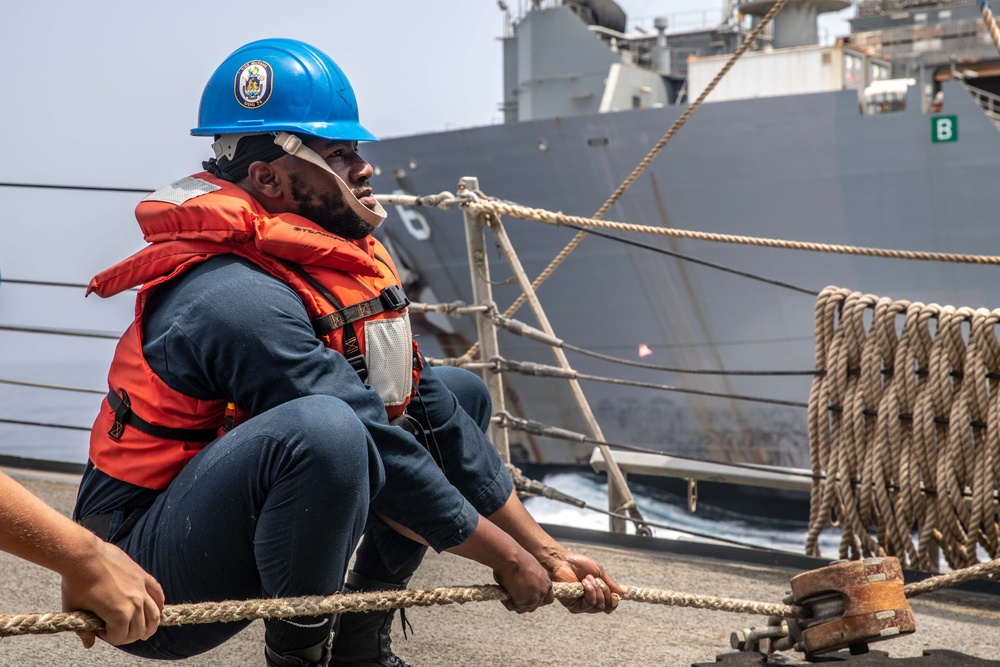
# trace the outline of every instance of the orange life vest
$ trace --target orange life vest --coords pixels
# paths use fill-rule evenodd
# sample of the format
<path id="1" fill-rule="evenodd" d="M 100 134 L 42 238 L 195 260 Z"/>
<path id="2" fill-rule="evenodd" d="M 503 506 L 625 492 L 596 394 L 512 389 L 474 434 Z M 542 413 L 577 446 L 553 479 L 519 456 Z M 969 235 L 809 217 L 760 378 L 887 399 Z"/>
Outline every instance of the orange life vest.
<path id="1" fill-rule="evenodd" d="M 136 208 L 136 216 L 149 246 L 93 278 L 87 291 L 106 297 L 142 284 L 136 300 L 136 317 L 119 341 L 109 373 L 109 390 L 91 432 L 90 457 L 97 468 L 120 480 L 152 489 L 165 488 L 195 454 L 214 438 L 250 416 L 227 397 L 208 400 L 191 397 L 169 387 L 148 365 L 142 352 L 142 314 L 152 290 L 200 262 L 217 255 L 232 254 L 246 259 L 290 285 L 302 299 L 318 337 L 328 346 L 344 355 L 363 379 L 381 394 L 390 419 L 403 413 L 418 382 L 420 368 L 396 267 L 382 245 L 372 237 L 349 242 L 294 214 L 269 215 L 244 189 L 201 172 L 147 196 Z M 366 344 L 366 332 L 376 331 L 370 346 Z"/>

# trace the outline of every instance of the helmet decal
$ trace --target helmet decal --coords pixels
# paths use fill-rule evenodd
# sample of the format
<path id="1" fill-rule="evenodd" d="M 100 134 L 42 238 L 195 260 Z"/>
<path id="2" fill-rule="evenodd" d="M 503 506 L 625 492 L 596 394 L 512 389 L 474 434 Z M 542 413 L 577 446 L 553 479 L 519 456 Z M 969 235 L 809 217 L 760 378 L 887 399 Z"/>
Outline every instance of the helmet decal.
<path id="1" fill-rule="evenodd" d="M 267 62 L 260 60 L 253 60 L 244 64 L 238 71 L 235 78 L 234 87 L 235 96 L 241 105 L 246 108 L 254 109 L 264 105 L 268 100 L 271 94 L 273 85 L 273 72 L 271 67 Z"/>

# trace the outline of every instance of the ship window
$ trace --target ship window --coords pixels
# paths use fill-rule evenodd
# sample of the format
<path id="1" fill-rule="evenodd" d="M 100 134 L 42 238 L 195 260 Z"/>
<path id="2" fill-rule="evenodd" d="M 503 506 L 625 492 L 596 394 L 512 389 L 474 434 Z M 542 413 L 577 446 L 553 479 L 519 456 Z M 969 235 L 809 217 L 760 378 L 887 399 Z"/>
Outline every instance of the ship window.
<path id="1" fill-rule="evenodd" d="M 607 137 L 592 137 L 587 140 L 587 145 L 593 147 L 599 147 L 608 145 L 609 141 Z"/>
<path id="2" fill-rule="evenodd" d="M 863 85 L 864 62 L 862 57 L 852 54 L 844 53 L 844 89 L 857 89 Z"/>

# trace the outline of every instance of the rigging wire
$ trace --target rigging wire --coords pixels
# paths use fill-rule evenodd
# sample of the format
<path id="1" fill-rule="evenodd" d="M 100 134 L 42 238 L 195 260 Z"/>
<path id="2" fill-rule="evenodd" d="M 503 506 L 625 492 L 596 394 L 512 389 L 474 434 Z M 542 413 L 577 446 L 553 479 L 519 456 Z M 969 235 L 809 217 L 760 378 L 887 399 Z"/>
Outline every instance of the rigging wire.
<path id="1" fill-rule="evenodd" d="M 797 552 L 771 547 L 765 547 L 755 544 L 691 530 L 686 528 L 680 528 L 656 521 L 651 521 L 644 518 L 642 522 L 643 526 L 652 527 L 669 530 L 699 538 L 723 543 L 734 546 L 770 552 L 777 552 L 792 555 L 802 555 Z M 619 512 L 615 512 L 585 503 L 578 505 L 571 503 L 575 506 L 611 517 L 628 521 L 632 521 L 632 517 Z M 556 502 L 566 502 L 557 500 Z"/>
<path id="2" fill-rule="evenodd" d="M 732 267 L 652 245 L 618 236 L 596 229 L 588 229 L 578 225 L 568 224 L 563 226 L 598 237 L 639 248 L 728 273 L 756 281 L 809 295 L 814 298 L 818 296 L 820 290 L 814 290 L 763 276 Z"/>
<path id="3" fill-rule="evenodd" d="M 590 357 L 623 365 L 665 372 L 700 375 L 753 376 L 814 376 L 826 373 L 825 371 L 809 370 L 802 371 L 790 370 L 761 371 L 747 370 L 729 370 L 695 369 L 670 367 L 646 363 L 603 354 L 563 342 L 563 348 Z"/>
<path id="4" fill-rule="evenodd" d="M 593 375 L 532 362 L 522 362 L 512 361 L 501 358 L 492 359 L 502 371 L 542 377 L 553 377 L 565 379 L 587 380 L 617 385 L 628 386 L 712 397 L 763 403 L 798 408 L 808 408 L 808 403 L 719 392 L 679 387 L 654 383 L 619 379 Z"/>
<path id="5" fill-rule="evenodd" d="M 688 456 L 651 448 L 596 439 L 584 434 L 557 427 L 550 427 L 536 421 L 515 417 L 505 410 L 494 417 L 493 422 L 503 428 L 520 431 L 539 436 L 586 444 L 605 445 L 613 449 L 641 453 L 704 464 L 715 464 L 757 472 L 777 472 L 790 477 L 798 477 L 814 481 L 828 481 L 831 477 L 824 473 L 815 473 L 807 470 L 777 466 L 762 466 L 757 464 L 740 462 L 724 462 Z M 571 504 L 580 503 L 564 493 L 548 489 L 542 495 L 548 498 Z M 920 493 L 927 496 L 935 496 L 938 492 L 936 487 L 922 485 L 919 489 Z M 845 481 L 856 489 L 862 488 L 863 482 L 861 478 L 855 476 Z M 889 492 L 900 492 L 901 486 L 897 483 L 887 481 L 884 485 Z M 967 488 L 956 495 L 970 500 L 973 496 L 972 491 Z M 832 479 L 839 482 L 842 478 L 838 472 Z M 1000 491 L 993 491 L 994 499 L 1000 498 Z M 900 415 L 900 419 L 906 419 L 906 415 Z M 773 468 L 781 468 L 778 472 Z M 527 480 L 536 484 L 541 483 Z"/>
<path id="6" fill-rule="evenodd" d="M 79 289 L 87 289 L 88 285 L 80 283 L 59 282 L 49 281 L 23 280 L 19 279 L 3 278 L 1 282 L 4 284 L 15 284 L 35 286 L 58 287 L 65 287 Z"/>
<path id="7" fill-rule="evenodd" d="M 78 337 L 97 338 L 111 340 L 119 340 L 122 334 L 113 332 L 86 330 L 79 330 L 26 326 L 0 324 L 0 331 L 7 331 L 23 333 L 32 333 Z"/>
<path id="8" fill-rule="evenodd" d="M 41 383 L 0 378 L 0 384 L 57 390 L 74 392 L 89 393 L 103 395 L 107 394 L 107 391 L 96 389 Z"/>
<path id="9" fill-rule="evenodd" d="M 98 186 L 65 185 L 57 184 L 27 183 L 0 182 L 0 187 L 25 188 L 86 191 L 131 193 L 148 194 L 154 191 L 148 188 L 130 188 L 120 187 Z"/>
<path id="10" fill-rule="evenodd" d="M 566 343 L 563 339 L 540 330 L 519 320 L 510 319 L 491 310 L 485 314 L 496 325 L 511 333 L 543 344 L 555 348 L 567 349 L 584 355 L 619 364 L 660 371 L 708 375 L 777 376 L 807 376 L 824 375 L 825 371 L 810 370 L 804 371 L 763 371 L 708 369 L 689 369 L 656 365 L 643 362 L 638 362 L 596 352 L 577 346 Z"/>
<path id="11" fill-rule="evenodd" d="M 518 418 L 506 411 L 494 416 L 494 422 L 504 428 L 526 432 L 530 434 L 576 442 L 607 445 L 613 449 L 668 457 L 703 464 L 719 464 L 759 472 L 763 471 L 771 472 L 770 467 L 740 462 L 723 462 L 682 455 L 651 448 L 597 439 L 583 434 L 545 425 L 540 422 Z M 825 480 L 827 475 L 797 469 L 787 468 L 781 473 L 812 480 L 818 479 Z"/>
<path id="12" fill-rule="evenodd" d="M 63 391 L 105 395 L 106 391 L 95 389 L 33 382 L 0 378 L 0 384 Z M 14 425 L 81 431 L 90 431 L 91 427 L 24 420 L 19 420 L 4 418 L 0 418 L 0 423 Z"/>
<path id="13" fill-rule="evenodd" d="M 16 420 L 4 418 L 0 418 L 0 423 L 16 425 L 39 427 L 72 430 L 91 432 L 89 431 L 93 430 L 89 427 L 50 423 L 24 420 Z"/>

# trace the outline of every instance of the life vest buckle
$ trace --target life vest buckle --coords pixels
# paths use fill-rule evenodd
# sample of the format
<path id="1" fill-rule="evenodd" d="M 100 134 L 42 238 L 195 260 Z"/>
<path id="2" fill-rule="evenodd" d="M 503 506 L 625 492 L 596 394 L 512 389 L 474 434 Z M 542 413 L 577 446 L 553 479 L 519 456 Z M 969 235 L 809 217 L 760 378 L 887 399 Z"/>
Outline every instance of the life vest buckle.
<path id="1" fill-rule="evenodd" d="M 401 287 L 397 285 L 391 285 L 382 289 L 380 293 L 380 298 L 387 311 L 401 311 L 410 304 L 410 300 L 406 297 L 405 293 Z"/>
<path id="2" fill-rule="evenodd" d="M 364 356 L 358 354 L 347 358 L 347 360 L 358 375 L 363 383 L 367 384 L 368 378 L 368 374 L 366 362 Z"/>
<path id="3" fill-rule="evenodd" d="M 121 396 L 119 397 L 112 389 L 109 393 L 109 403 L 114 411 L 115 419 L 113 424 L 108 433 L 109 437 L 116 441 L 120 440 L 124 432 L 124 427 L 127 422 L 128 416 L 131 412 L 131 401 L 129 396 L 124 388 L 120 388 Z M 117 406 L 110 398 L 118 399 Z"/>

